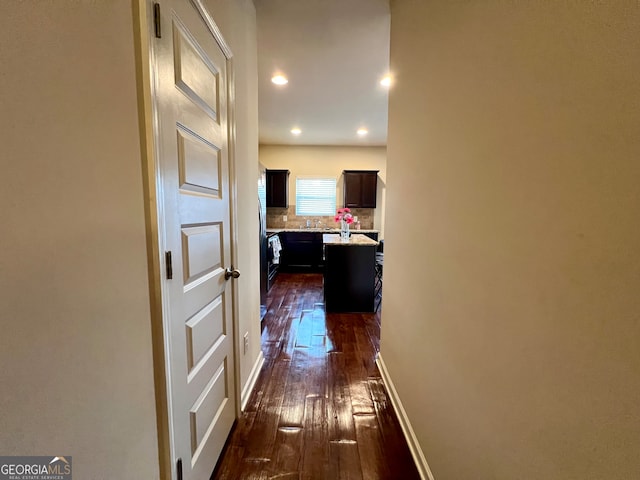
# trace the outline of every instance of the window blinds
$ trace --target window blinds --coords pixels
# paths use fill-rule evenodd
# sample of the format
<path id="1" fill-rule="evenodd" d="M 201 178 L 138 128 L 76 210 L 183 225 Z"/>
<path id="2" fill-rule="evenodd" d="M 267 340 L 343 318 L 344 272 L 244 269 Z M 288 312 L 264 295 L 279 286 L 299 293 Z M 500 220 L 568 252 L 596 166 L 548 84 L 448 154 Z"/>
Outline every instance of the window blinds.
<path id="1" fill-rule="evenodd" d="M 335 178 L 314 178 L 296 177 L 296 215 L 301 216 L 333 216 L 336 212 L 336 182 Z"/>

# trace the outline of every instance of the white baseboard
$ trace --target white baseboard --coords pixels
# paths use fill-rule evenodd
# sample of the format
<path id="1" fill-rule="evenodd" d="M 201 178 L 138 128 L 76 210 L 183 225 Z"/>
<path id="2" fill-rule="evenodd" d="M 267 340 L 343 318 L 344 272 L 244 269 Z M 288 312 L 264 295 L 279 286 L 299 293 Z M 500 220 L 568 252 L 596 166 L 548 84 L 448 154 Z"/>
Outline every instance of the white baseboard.
<path id="1" fill-rule="evenodd" d="M 242 390 L 241 395 L 241 410 L 244 411 L 256 382 L 260 373 L 262 366 L 265 360 L 262 350 L 260 350 L 259 354 L 254 364 L 247 380 Z"/>
<path id="2" fill-rule="evenodd" d="M 413 430 L 410 422 L 404 409 L 394 385 L 389 375 L 388 371 L 380 354 L 378 354 L 376 361 L 378 367 L 392 404 L 399 421 L 410 450 L 422 480 L 435 480 Z"/>

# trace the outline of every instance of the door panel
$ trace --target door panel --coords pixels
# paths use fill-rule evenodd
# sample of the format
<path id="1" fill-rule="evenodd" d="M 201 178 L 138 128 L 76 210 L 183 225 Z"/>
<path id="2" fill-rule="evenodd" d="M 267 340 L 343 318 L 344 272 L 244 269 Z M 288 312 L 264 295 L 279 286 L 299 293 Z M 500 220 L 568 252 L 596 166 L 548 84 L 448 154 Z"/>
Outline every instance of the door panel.
<path id="1" fill-rule="evenodd" d="M 172 461 L 182 458 L 184 480 L 200 480 L 209 478 L 235 418 L 236 400 L 231 283 L 225 279 L 225 269 L 231 267 L 231 250 L 227 106 L 227 60 L 195 7 L 187 0 L 167 0 L 162 3 L 163 19 L 162 32 L 171 32 L 157 42 L 157 73 L 160 175 L 161 183 L 163 226 L 161 233 L 165 249 L 174 252 L 173 279 L 164 283 L 165 319 Z"/>
<path id="2" fill-rule="evenodd" d="M 219 151 L 216 147 L 200 138 L 188 132 L 179 131 L 178 136 L 179 188 L 183 190 L 190 190 L 196 192 L 205 193 L 219 198 L 221 188 L 220 183 L 221 156 Z"/>
<path id="3" fill-rule="evenodd" d="M 213 347 L 215 343 L 223 340 L 227 333 L 225 328 L 223 306 L 220 298 L 217 298 L 186 322 L 187 330 L 187 358 L 189 373 L 191 373 L 192 368 L 201 361 L 205 354 Z"/>
<path id="4" fill-rule="evenodd" d="M 220 224 L 198 226 L 182 228 L 182 235 L 184 279 L 185 286 L 188 287 L 192 282 L 205 275 L 221 268 L 222 258 L 221 246 L 222 242 Z"/>
<path id="5" fill-rule="evenodd" d="M 202 446 L 212 431 L 211 427 L 215 425 L 216 418 L 224 408 L 226 404 L 228 396 L 226 391 L 227 381 L 227 369 L 224 361 L 219 367 L 211 380 L 191 409 L 190 414 L 192 439 L 191 440 L 192 451 L 194 456 Z"/>
<path id="6" fill-rule="evenodd" d="M 176 87 L 181 90 L 196 103 L 197 103 L 215 119 L 218 108 L 218 71 L 216 67 L 210 60 L 206 52 L 202 50 L 185 25 L 182 25 L 179 19 L 175 19 L 173 24 L 174 44 L 175 81 Z"/>

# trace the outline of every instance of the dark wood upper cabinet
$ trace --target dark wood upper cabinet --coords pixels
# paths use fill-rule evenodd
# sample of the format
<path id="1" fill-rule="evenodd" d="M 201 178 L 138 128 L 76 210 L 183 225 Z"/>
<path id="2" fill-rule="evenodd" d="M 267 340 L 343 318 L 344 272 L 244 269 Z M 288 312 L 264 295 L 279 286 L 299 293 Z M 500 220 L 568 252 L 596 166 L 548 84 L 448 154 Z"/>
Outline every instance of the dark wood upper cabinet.
<path id="1" fill-rule="evenodd" d="M 288 193 L 289 189 L 289 170 L 266 170 L 266 207 L 275 207 L 288 208 L 289 204 L 289 197 Z"/>
<path id="2" fill-rule="evenodd" d="M 344 206 L 351 208 L 376 208 L 377 179 L 378 171 L 346 170 L 343 171 L 344 183 Z"/>

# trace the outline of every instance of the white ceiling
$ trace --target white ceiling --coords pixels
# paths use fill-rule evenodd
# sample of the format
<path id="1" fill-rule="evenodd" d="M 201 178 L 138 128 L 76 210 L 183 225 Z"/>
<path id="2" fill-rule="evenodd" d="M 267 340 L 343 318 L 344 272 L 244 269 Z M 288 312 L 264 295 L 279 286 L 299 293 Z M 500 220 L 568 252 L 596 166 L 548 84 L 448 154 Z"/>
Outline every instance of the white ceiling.
<path id="1" fill-rule="evenodd" d="M 386 145 L 388 91 L 378 83 L 388 73 L 390 17 L 388 0 L 255 0 L 258 32 L 259 135 L 261 144 L 322 145 Z M 290 82 L 284 86 L 275 86 L 270 77 L 279 72 L 284 73 Z M 355 132 L 360 127 L 366 127 L 370 133 L 361 139 Z M 295 126 L 302 130 L 302 135 L 294 136 L 290 131 Z"/>

